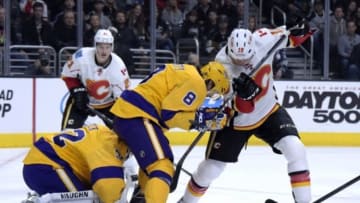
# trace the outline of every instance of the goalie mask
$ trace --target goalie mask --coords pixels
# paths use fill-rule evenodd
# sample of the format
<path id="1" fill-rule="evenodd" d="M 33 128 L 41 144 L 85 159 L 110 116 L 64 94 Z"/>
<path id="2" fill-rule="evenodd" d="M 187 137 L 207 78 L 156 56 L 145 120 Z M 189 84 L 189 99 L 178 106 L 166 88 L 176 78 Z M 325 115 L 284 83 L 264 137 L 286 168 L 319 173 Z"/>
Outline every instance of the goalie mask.
<path id="1" fill-rule="evenodd" d="M 244 65 L 248 63 L 254 55 L 255 53 L 255 44 L 251 31 L 250 31 L 246 29 L 234 29 L 228 39 L 227 44 L 227 54 L 233 62 L 234 64 L 239 65 Z"/>
<path id="2" fill-rule="evenodd" d="M 225 94 L 229 92 L 230 85 L 229 78 L 225 69 L 223 65 L 217 62 L 213 61 L 214 62 L 210 62 L 204 66 L 200 69 L 201 74 L 205 82 L 207 89 L 209 95 L 218 94 L 224 95 Z"/>

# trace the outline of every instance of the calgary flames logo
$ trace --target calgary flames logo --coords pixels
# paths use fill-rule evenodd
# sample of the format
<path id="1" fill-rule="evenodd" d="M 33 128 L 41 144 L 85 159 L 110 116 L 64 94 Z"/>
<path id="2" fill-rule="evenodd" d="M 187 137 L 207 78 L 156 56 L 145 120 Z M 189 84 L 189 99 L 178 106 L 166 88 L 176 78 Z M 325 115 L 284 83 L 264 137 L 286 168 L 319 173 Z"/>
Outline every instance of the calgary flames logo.
<path id="1" fill-rule="evenodd" d="M 110 84 L 108 81 L 104 80 L 95 81 L 91 80 L 87 80 L 86 83 L 86 84 L 88 91 L 89 95 L 93 97 L 98 100 L 102 100 L 103 99 L 109 94 L 110 90 Z"/>

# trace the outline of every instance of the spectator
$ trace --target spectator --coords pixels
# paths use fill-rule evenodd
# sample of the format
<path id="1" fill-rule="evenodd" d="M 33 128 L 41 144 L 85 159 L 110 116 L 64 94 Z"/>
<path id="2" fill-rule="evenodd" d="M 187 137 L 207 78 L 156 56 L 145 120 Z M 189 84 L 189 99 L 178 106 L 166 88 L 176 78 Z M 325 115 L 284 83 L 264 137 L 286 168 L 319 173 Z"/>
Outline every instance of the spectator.
<path id="1" fill-rule="evenodd" d="M 131 8 L 139 4 L 140 5 L 144 6 L 145 2 L 145 0 L 126 0 L 126 4 L 128 8 Z"/>
<path id="2" fill-rule="evenodd" d="M 198 22 L 200 26 L 204 26 L 204 24 L 207 18 L 209 10 L 216 10 L 215 6 L 209 1 L 211 0 L 198 0 L 198 2 L 193 9 L 197 11 L 198 18 Z"/>
<path id="3" fill-rule="evenodd" d="M 208 13 L 208 19 L 207 17 L 204 27 L 203 25 L 203 29 L 200 30 L 199 40 L 200 44 L 200 49 L 202 54 L 206 54 L 206 42 L 210 39 L 212 39 L 217 32 L 218 30 L 218 15 L 216 10 L 210 10 Z"/>
<path id="4" fill-rule="evenodd" d="M 112 26 L 111 19 L 110 21 L 109 17 L 104 14 L 104 10 L 105 4 L 104 0 L 95 0 L 93 4 L 93 11 L 99 16 L 100 20 L 100 24 L 103 28 L 107 28 L 111 26 Z"/>
<path id="5" fill-rule="evenodd" d="M 229 24 L 230 22 L 230 28 L 232 29 L 236 28 L 240 28 L 244 27 L 244 19 L 245 6 L 243 1 L 239 1 L 236 6 L 236 14 L 235 18 L 230 19 Z"/>
<path id="6" fill-rule="evenodd" d="M 167 0 L 167 2 L 166 7 L 162 10 L 161 17 L 162 21 L 166 23 L 172 31 L 171 30 L 173 40 L 176 42 L 180 35 L 184 19 L 184 15 L 180 9 L 178 8 L 178 4 L 177 0 Z"/>
<path id="7" fill-rule="evenodd" d="M 21 32 L 22 22 L 21 10 L 20 9 L 19 2 L 17 1 L 11 1 L 11 8 L 10 12 L 11 24 L 11 44 L 21 44 L 22 42 L 22 36 Z"/>
<path id="8" fill-rule="evenodd" d="M 30 76 L 54 76 L 54 69 L 50 67 L 50 57 L 47 51 L 46 51 L 42 49 L 40 50 L 39 51 L 39 58 L 36 60 L 34 62 L 28 69 L 25 73 L 25 75 Z"/>
<path id="9" fill-rule="evenodd" d="M 116 19 L 114 19 L 116 15 L 116 10 L 117 12 L 118 8 L 115 0 L 105 0 L 105 5 L 103 11 L 104 9 L 104 14 L 110 18 L 111 22 L 112 22 Z"/>
<path id="10" fill-rule="evenodd" d="M 184 18 L 183 20 L 183 15 L 181 11 L 178 7 L 177 4 L 177 0 L 167 0 L 167 4 L 164 10 L 162 10 L 162 13 L 161 18 L 164 22 L 169 24 L 172 28 L 174 27 L 178 27 L 182 25 Z"/>
<path id="11" fill-rule="evenodd" d="M 258 29 L 257 20 L 256 16 L 250 16 L 249 18 L 248 29 L 252 32 L 253 32 Z"/>
<path id="12" fill-rule="evenodd" d="M 220 15 L 218 21 L 218 27 L 217 31 L 214 35 L 213 37 L 208 40 L 207 41 L 205 47 L 206 45 L 206 52 L 208 56 L 215 57 L 216 53 L 224 46 L 225 46 L 228 38 L 232 30 L 229 27 L 228 19 L 226 15 Z"/>
<path id="13" fill-rule="evenodd" d="M 58 26 L 58 24 L 63 24 L 64 22 L 64 18 L 65 12 L 70 11 L 75 12 L 75 1 L 73 0 L 64 0 L 63 7 L 62 11 L 57 14 L 54 18 L 54 22 L 53 20 L 54 27 Z"/>
<path id="14" fill-rule="evenodd" d="M 35 3 L 39 3 L 42 4 L 43 10 L 41 14 L 42 18 L 47 21 L 48 19 L 48 11 L 47 4 L 42 0 L 19 0 L 19 5 L 22 12 L 27 16 L 31 17 L 34 13 L 34 5 Z"/>
<path id="15" fill-rule="evenodd" d="M 156 21 L 156 34 L 157 40 L 156 38 L 157 47 L 158 49 L 162 49 L 167 50 L 174 51 L 175 45 L 174 47 L 174 43 L 171 38 L 171 30 L 168 23 L 164 22 L 163 20 L 159 14 L 159 12 L 157 8 L 155 12 L 157 20 Z M 148 37 L 150 37 L 151 28 L 152 27 L 148 26 Z"/>
<path id="16" fill-rule="evenodd" d="M 313 41 L 316 46 L 314 46 L 314 58 L 319 65 L 319 67 L 322 67 L 323 57 L 323 50 L 322 52 L 323 46 L 323 37 L 325 20 L 324 11 L 324 6 L 322 0 L 317 0 L 314 4 L 314 12 L 309 23 L 309 25 L 310 29 L 314 29 L 316 30 L 314 34 L 313 35 Z"/>
<path id="17" fill-rule="evenodd" d="M 19 5 L 16 2 L 15 4 L 13 0 L 11 3 L 11 9 L 10 14 L 11 22 L 10 20 L 11 25 L 10 29 L 11 29 L 10 33 L 11 37 L 11 44 L 16 44 L 19 42 L 21 42 L 21 31 L 19 31 L 20 27 L 19 25 L 20 25 L 19 21 L 20 19 L 18 9 L 15 8 Z M 5 9 L 1 3 L 0 4 L 0 45 L 1 51 L 3 47 L 5 42 L 5 39 L 9 39 L 9 37 L 6 37 L 5 34 L 5 13 L 6 15 Z M 1 58 L 0 61 L 2 61 Z"/>
<path id="18" fill-rule="evenodd" d="M 357 9 L 354 20 L 355 20 L 357 27 L 357 29 L 356 33 L 359 34 L 360 34 L 360 5 Z"/>
<path id="19" fill-rule="evenodd" d="M 330 63 L 330 76 L 335 78 L 340 77 L 341 77 L 341 70 L 339 70 L 340 62 L 337 45 L 339 37 L 344 34 L 346 33 L 346 22 L 344 18 L 344 14 L 343 9 L 344 8 L 339 5 L 338 4 L 335 8 L 334 13 L 330 18 L 330 60 L 329 65 Z"/>
<path id="20" fill-rule="evenodd" d="M 227 15 L 229 19 L 236 19 L 237 17 L 237 7 L 234 5 L 232 0 L 224 0 L 221 6 L 218 10 L 218 14 L 221 15 Z M 231 24 L 230 24 L 231 26 L 233 25 Z"/>
<path id="21" fill-rule="evenodd" d="M 134 30 L 134 32 L 138 38 L 142 46 L 148 46 L 149 43 L 146 37 L 146 26 L 145 17 L 143 12 L 143 8 L 141 4 L 135 4 L 133 8 L 130 11 L 128 15 L 128 26 Z"/>
<path id="22" fill-rule="evenodd" d="M 200 31 L 201 28 L 200 27 L 198 21 L 198 17 L 197 12 L 196 10 L 192 10 L 187 14 L 186 18 L 182 27 L 181 34 L 182 32 L 181 37 L 184 38 L 198 38 Z"/>
<path id="23" fill-rule="evenodd" d="M 56 44 L 56 49 L 59 50 L 63 47 L 68 46 L 77 46 L 77 30 L 75 22 L 75 15 L 74 11 L 68 10 L 66 10 L 62 16 L 62 21 L 64 22 L 56 24 L 54 28 L 54 32 Z"/>
<path id="24" fill-rule="evenodd" d="M 22 29 L 22 34 L 23 42 L 24 44 L 33 45 L 47 45 L 54 46 L 53 31 L 52 26 L 46 21 L 43 18 L 44 5 L 41 3 L 37 2 L 33 4 L 33 16 L 23 24 Z"/>
<path id="25" fill-rule="evenodd" d="M 141 45 L 137 37 L 132 29 L 128 27 L 127 22 L 126 15 L 125 11 L 123 11 L 119 10 L 118 12 L 117 10 L 115 17 L 114 26 L 116 30 L 117 31 L 113 32 L 115 40 L 114 46 L 114 52 L 122 58 L 128 69 L 129 75 L 134 74 L 134 63 L 132 58 L 132 54 L 130 50 L 130 48 L 137 48 Z"/>
<path id="26" fill-rule="evenodd" d="M 89 29 L 85 31 L 84 36 L 84 43 L 83 41 L 84 46 L 92 46 L 94 45 L 93 42 L 94 37 L 97 31 L 102 28 L 101 24 L 100 23 L 100 16 L 94 12 L 90 12 L 89 23 Z"/>
<path id="27" fill-rule="evenodd" d="M 346 21 L 353 20 L 354 20 L 356 14 L 357 6 L 357 1 L 355 0 L 350 0 L 347 5 L 345 12 L 345 19 Z"/>
<path id="28" fill-rule="evenodd" d="M 356 29 L 357 29 L 356 25 L 354 21 L 351 20 L 347 22 L 347 33 L 343 35 L 340 36 L 337 43 L 338 51 L 338 52 L 340 59 L 341 70 L 339 70 L 341 75 L 344 79 L 348 79 L 349 75 L 349 70 L 348 72 L 349 66 L 349 62 L 353 47 L 357 44 L 360 43 L 360 35 L 356 34 Z"/>
<path id="29" fill-rule="evenodd" d="M 360 43 L 354 46 L 350 56 L 349 63 L 350 64 L 348 70 L 348 75 L 345 77 L 349 80 L 360 81 L 360 47 Z"/>
<path id="30" fill-rule="evenodd" d="M 183 15 L 183 19 L 185 19 L 186 15 L 191 11 L 198 2 L 197 0 L 178 0 L 178 7 L 181 11 Z"/>
<path id="31" fill-rule="evenodd" d="M 2 7 L 0 7 L 0 47 L 2 48 L 4 46 L 5 38 L 5 9 Z"/>

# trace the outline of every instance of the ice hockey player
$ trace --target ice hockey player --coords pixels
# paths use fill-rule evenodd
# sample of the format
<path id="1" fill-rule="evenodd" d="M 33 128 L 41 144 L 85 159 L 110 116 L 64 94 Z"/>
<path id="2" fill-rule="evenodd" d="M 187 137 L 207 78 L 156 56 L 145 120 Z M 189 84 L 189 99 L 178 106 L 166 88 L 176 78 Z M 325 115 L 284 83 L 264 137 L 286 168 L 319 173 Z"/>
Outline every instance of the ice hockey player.
<path id="1" fill-rule="evenodd" d="M 56 202 L 67 201 L 75 202 L 80 199 L 87 198 L 91 198 L 90 194 L 92 190 L 100 199 L 103 203 L 113 203 L 121 198 L 122 191 L 125 185 L 124 179 L 123 164 L 128 157 L 129 153 L 127 145 L 111 130 L 103 125 L 92 124 L 82 128 L 72 129 L 68 129 L 54 135 L 52 134 L 42 137 L 34 143 L 23 161 L 23 177 L 26 184 L 30 189 L 36 192 L 39 196 L 43 196 L 47 194 L 60 193 L 62 194 Z M 30 197 L 34 203 L 36 202 L 34 197 Z M 41 197 L 36 198 L 41 200 Z"/>
<path id="2" fill-rule="evenodd" d="M 248 141 L 251 136 L 254 135 L 268 144 L 272 148 L 275 153 L 284 155 L 287 161 L 287 169 L 292 189 L 292 194 L 296 203 L 307 203 L 311 202 L 310 174 L 305 147 L 301 141 L 296 127 L 290 116 L 284 108 L 280 105 L 276 95 L 273 79 L 272 65 L 273 55 L 277 49 L 297 46 L 305 41 L 312 33 L 312 31 L 297 32 L 297 36 L 283 26 L 275 29 L 262 28 L 257 30 L 253 33 L 246 29 L 234 29 L 228 39 L 226 46 L 222 48 L 216 56 L 215 60 L 223 64 L 232 79 L 232 92 L 236 93 L 230 108 L 231 115 L 229 125 L 219 131 L 211 133 L 208 143 L 206 153 L 206 159 L 201 162 L 196 170 L 192 175 L 184 195 L 179 203 L 197 203 L 210 186 L 211 183 L 224 171 L 226 164 L 236 162 L 241 151 Z M 258 69 L 254 69 L 260 61 L 261 64 Z M 279 41 L 279 46 L 273 47 Z M 298 27 L 303 30 L 303 25 Z M 272 53 L 267 56 L 267 53 Z M 270 50 L 274 52 L 267 52 Z"/>
<path id="3" fill-rule="evenodd" d="M 225 123 L 226 118 L 223 113 L 219 112 L 220 105 L 207 108 L 211 102 L 218 103 L 223 103 L 222 95 L 228 92 L 230 87 L 230 83 L 226 72 L 221 64 L 216 62 L 211 62 L 199 70 L 195 66 L 187 64 L 166 64 L 158 67 L 146 78 L 137 86 L 132 90 L 125 90 L 113 106 L 111 110 L 115 115 L 114 122 L 114 130 L 126 142 L 133 153 L 141 169 L 139 177 L 139 181 L 146 203 L 165 203 L 168 196 L 174 170 L 172 149 L 169 142 L 164 133 L 167 130 L 175 127 L 187 130 L 191 128 L 198 129 L 202 128 L 217 129 L 222 127 Z M 205 100 L 206 96 L 213 96 L 212 97 Z"/>
<path id="4" fill-rule="evenodd" d="M 130 84 L 130 80 L 127 69 L 122 59 L 113 52 L 114 42 L 114 38 L 111 32 L 106 29 L 99 29 L 94 36 L 94 47 L 85 47 L 76 51 L 63 67 L 62 74 L 62 78 L 70 92 L 70 96 L 67 101 L 63 115 L 61 129 L 74 129 L 82 127 L 89 115 L 93 114 L 88 110 L 88 105 L 100 112 L 110 119 L 114 117 L 109 111 L 115 100 L 125 90 L 129 88 Z M 130 158 L 126 161 L 125 165 L 127 185 L 126 191 L 130 191 L 134 188 L 137 181 L 137 177 L 138 167 L 133 156 L 130 154 Z M 112 125 L 106 121 L 103 122 L 112 129 Z"/>

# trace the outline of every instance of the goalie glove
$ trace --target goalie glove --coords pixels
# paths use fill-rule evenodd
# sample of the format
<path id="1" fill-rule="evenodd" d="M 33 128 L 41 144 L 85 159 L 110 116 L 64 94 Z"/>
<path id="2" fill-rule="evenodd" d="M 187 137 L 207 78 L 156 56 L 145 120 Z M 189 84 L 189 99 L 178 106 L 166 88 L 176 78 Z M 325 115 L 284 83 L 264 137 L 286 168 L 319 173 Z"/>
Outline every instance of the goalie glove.
<path id="1" fill-rule="evenodd" d="M 250 101 L 254 99 L 261 91 L 261 88 L 257 85 L 253 79 L 244 73 L 242 72 L 238 78 L 234 78 L 232 84 L 233 90 L 236 92 L 237 96 L 241 97 L 242 99 L 246 101 Z"/>
<path id="2" fill-rule="evenodd" d="M 73 96 L 74 102 L 74 106 L 80 111 L 85 113 L 89 113 L 87 105 L 89 102 L 88 94 L 86 88 L 82 86 L 81 87 L 77 87 L 70 90 L 72 98 Z"/>
<path id="3" fill-rule="evenodd" d="M 200 108 L 196 111 L 195 115 L 195 119 L 192 125 L 193 128 L 200 131 L 205 131 L 210 130 L 210 131 L 222 129 L 225 126 L 226 122 L 226 116 L 222 111 L 222 110 L 224 103 L 224 97 L 221 95 L 216 94 L 211 97 L 206 97 L 204 102 Z"/>

